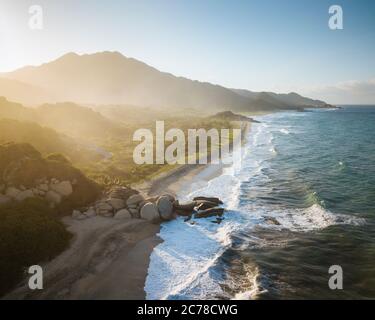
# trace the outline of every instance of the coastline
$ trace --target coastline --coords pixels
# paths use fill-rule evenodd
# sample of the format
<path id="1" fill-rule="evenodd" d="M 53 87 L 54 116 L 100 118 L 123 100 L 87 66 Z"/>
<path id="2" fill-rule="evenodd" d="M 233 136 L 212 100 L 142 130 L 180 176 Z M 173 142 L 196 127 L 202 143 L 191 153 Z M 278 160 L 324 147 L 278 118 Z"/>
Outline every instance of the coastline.
<path id="1" fill-rule="evenodd" d="M 146 298 L 145 285 L 152 251 L 163 240 L 158 237 L 160 225 L 137 219 L 115 220 L 98 216 L 85 220 L 75 220 L 70 217 L 63 218 L 64 223 L 73 235 L 71 246 L 55 258 L 47 263 L 41 265 L 44 272 L 44 290 L 31 291 L 28 287 L 26 281 L 20 284 L 12 291 L 3 297 L 3 299 L 56 299 L 60 300 L 81 299 L 120 299 L 130 300 Z M 176 195 L 182 190 L 186 192 L 192 191 L 197 184 L 205 183 L 218 176 L 223 172 L 224 164 L 190 165 L 186 164 L 161 174 L 145 182 L 132 186 L 145 195 L 152 196 L 157 194 L 170 193 Z M 251 127 L 251 123 L 242 123 L 242 136 L 245 138 Z"/>

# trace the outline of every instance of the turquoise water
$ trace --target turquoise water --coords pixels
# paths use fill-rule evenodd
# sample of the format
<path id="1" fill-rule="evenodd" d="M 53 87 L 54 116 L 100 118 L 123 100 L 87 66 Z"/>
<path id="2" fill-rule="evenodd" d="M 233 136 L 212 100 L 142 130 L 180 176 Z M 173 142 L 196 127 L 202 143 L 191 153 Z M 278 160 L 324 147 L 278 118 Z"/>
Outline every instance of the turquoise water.
<path id="1" fill-rule="evenodd" d="M 188 199 L 195 195 L 218 196 L 223 199 L 227 210 L 224 221 L 219 226 L 208 219 L 201 219 L 192 225 L 178 219 L 163 225 L 160 234 L 164 242 L 157 246 L 152 254 L 146 285 L 147 298 L 156 299 L 288 299 L 297 298 L 324 299 L 375 298 L 375 108 L 353 106 L 335 110 L 316 110 L 309 112 L 285 112 L 266 115 L 257 118 L 261 123 L 252 125 L 244 151 L 243 160 L 240 169 L 227 168 L 223 174 L 206 184 L 192 186 L 193 192 L 178 195 L 182 199 Z M 331 265 L 340 265 L 343 269 L 343 290 L 331 290 L 328 286 L 329 277 L 328 270 Z"/>
<path id="2" fill-rule="evenodd" d="M 343 298 L 375 298 L 375 108 L 365 107 L 346 107 L 338 110 L 322 110 L 304 113 L 291 113 L 267 116 L 262 120 L 271 128 L 273 147 L 276 151 L 275 155 L 264 162 L 260 173 L 262 177 L 249 179 L 241 184 L 239 209 L 246 211 L 250 204 L 276 211 L 280 212 L 280 223 L 285 217 L 285 212 L 291 212 L 289 221 L 292 227 L 274 229 L 259 227 L 250 231 L 245 229 L 235 235 L 232 247 L 227 252 L 223 259 L 227 259 L 228 270 L 232 277 L 242 277 L 245 266 L 257 269 L 257 291 L 256 298 Z M 343 268 L 344 290 L 329 290 L 328 285 L 328 268 L 332 265 L 339 265 Z M 317 227 L 312 229 L 308 220 L 298 224 L 298 218 L 308 210 L 312 213 L 309 218 Z M 263 239 L 263 245 L 259 245 L 259 239 Z"/>

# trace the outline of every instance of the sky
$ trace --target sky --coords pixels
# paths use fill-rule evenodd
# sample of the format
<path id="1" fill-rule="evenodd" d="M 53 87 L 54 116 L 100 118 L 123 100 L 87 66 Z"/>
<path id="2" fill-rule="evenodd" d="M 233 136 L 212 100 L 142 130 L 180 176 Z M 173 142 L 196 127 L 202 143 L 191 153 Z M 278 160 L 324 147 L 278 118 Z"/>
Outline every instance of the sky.
<path id="1" fill-rule="evenodd" d="M 162 71 L 196 80 L 205 81 L 233 88 L 241 88 L 255 91 L 296 92 L 337 104 L 350 103 L 375 103 L 375 0 L 266 0 L 257 1 L 221 0 L 108 0 L 104 1 L 86 0 L 0 0 L 0 72 L 10 71 L 26 65 L 38 65 L 55 59 L 68 52 L 91 53 L 102 51 L 118 51 L 126 56 L 138 59 Z M 331 30 L 328 25 L 330 15 L 328 11 L 331 5 L 340 5 L 343 10 L 343 30 Z M 31 5 L 40 5 L 43 10 L 43 29 L 33 31 L 28 24 L 31 16 L 29 9 Z"/>

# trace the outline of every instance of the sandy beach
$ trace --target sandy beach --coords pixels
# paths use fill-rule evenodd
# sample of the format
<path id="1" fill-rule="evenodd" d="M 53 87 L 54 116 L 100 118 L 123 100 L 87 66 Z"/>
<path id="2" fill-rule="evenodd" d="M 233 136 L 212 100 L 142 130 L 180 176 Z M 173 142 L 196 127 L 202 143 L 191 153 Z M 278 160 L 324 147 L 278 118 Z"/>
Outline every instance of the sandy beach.
<path id="1" fill-rule="evenodd" d="M 73 235 L 71 245 L 68 249 L 48 263 L 42 264 L 44 280 L 44 289 L 33 291 L 29 289 L 26 281 L 4 297 L 6 299 L 98 299 L 102 300 L 111 299 L 145 299 L 144 285 L 147 275 L 150 257 L 153 248 L 162 241 L 157 235 L 161 226 L 139 219 L 132 219 L 118 220 L 97 216 L 86 220 L 77 220 L 64 216 L 63 221 L 67 228 Z M 148 181 L 132 186 L 143 194 L 148 196 L 159 195 L 165 193 L 176 195 L 182 190 L 187 194 L 200 184 L 205 183 L 222 173 L 223 165 L 198 165 L 184 165 L 163 173 Z M 249 130 L 250 125 L 245 125 L 243 129 L 243 135 Z"/>

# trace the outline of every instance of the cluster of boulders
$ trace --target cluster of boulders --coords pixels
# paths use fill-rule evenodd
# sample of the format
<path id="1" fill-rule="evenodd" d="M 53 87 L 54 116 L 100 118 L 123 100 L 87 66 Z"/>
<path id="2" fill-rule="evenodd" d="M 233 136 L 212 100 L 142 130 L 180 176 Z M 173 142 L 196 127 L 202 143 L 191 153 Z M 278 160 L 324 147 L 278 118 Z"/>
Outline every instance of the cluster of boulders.
<path id="1" fill-rule="evenodd" d="M 125 187 L 116 187 L 109 192 L 106 197 L 98 201 L 91 206 L 78 210 L 73 210 L 72 216 L 74 219 L 81 220 L 96 216 L 100 216 L 117 219 L 123 219 L 134 218 L 147 220 L 154 223 L 162 221 L 168 221 L 173 219 L 180 215 L 190 218 L 194 215 L 195 218 L 200 218 L 216 216 L 219 222 L 225 210 L 219 206 L 223 203 L 217 198 L 195 197 L 192 202 L 180 203 L 172 194 L 166 194 L 159 196 L 146 198 L 136 190 Z"/>
<path id="2" fill-rule="evenodd" d="M 14 186 L 0 185 L 0 205 L 8 203 L 12 201 L 16 201 L 20 202 L 28 198 L 38 197 L 39 198 L 43 198 L 53 207 L 57 205 L 61 202 L 64 197 L 67 197 L 73 193 L 73 185 L 76 184 L 76 181 L 60 181 L 55 178 L 48 179 L 44 178 L 36 180 L 34 185 L 31 187 L 26 187 L 22 185 L 18 186 Z"/>

